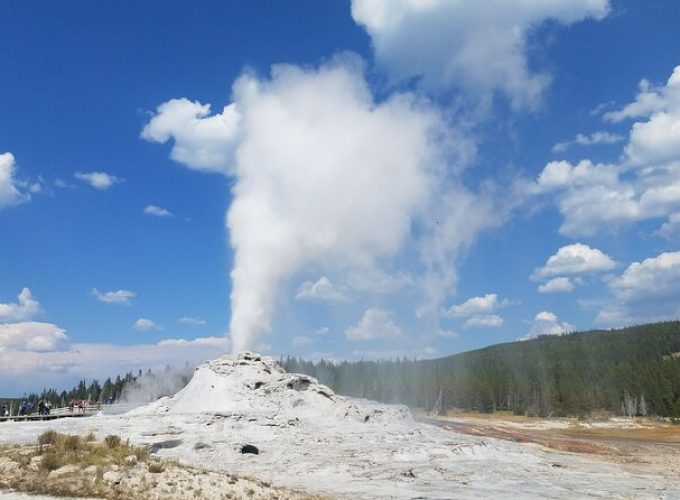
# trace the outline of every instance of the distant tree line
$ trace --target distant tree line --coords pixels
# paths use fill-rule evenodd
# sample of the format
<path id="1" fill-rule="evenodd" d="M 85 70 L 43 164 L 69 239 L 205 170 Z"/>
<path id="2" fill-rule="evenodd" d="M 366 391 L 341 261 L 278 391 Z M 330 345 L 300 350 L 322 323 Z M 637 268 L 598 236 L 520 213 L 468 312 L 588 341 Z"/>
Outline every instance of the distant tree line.
<path id="1" fill-rule="evenodd" d="M 53 388 L 45 388 L 40 392 L 26 394 L 20 398 L 0 398 L 0 405 L 13 408 L 13 414 L 17 413 L 21 402 L 33 403 L 33 408 L 37 408 L 37 402 L 44 399 L 50 401 L 54 408 L 66 406 L 72 400 L 84 400 L 94 404 L 100 404 L 114 403 L 119 401 L 129 394 L 138 392 L 142 384 L 150 386 L 156 390 L 154 394 L 155 398 L 168 395 L 168 391 L 163 391 L 163 384 L 158 381 L 165 381 L 169 378 L 180 379 L 170 391 L 172 393 L 185 385 L 190 379 L 193 368 L 187 363 L 183 368 L 179 370 L 166 366 L 165 370 L 157 373 L 150 370 L 146 372 L 140 370 L 136 372 L 131 371 L 122 376 L 117 376 L 113 379 L 109 377 L 102 384 L 95 378 L 88 383 L 85 379 L 80 380 L 72 389 L 59 391 Z"/>
<path id="2" fill-rule="evenodd" d="M 324 360 L 313 362 L 291 357 L 280 359 L 286 371 L 310 374 L 340 394 L 432 410 L 455 408 L 485 412 L 502 411 L 539 416 L 585 416 L 597 411 L 628 415 L 653 415 L 680 418 L 680 321 L 628 327 L 618 330 L 597 330 L 560 336 L 542 336 L 534 340 L 507 343 L 433 360 L 398 359 L 393 361 L 330 362 Z M 164 372 L 129 372 L 122 377 L 108 378 L 103 382 L 82 380 L 68 392 L 48 389 L 19 398 L 1 400 L 0 404 L 12 404 L 15 411 L 22 400 L 35 402 L 46 398 L 57 408 L 75 398 L 96 402 L 114 402 L 147 386 L 155 389 L 140 391 L 155 397 L 172 394 L 188 383 L 193 369 L 188 364 L 181 370 L 173 370 L 168 366 Z M 169 386 L 159 383 L 172 377 L 178 380 Z"/>
<path id="3" fill-rule="evenodd" d="M 616 330 L 580 332 L 562 336 L 542 336 L 533 340 L 495 345 L 482 349 L 433 360 L 364 361 L 335 363 L 326 361 L 311 362 L 289 357 L 282 360 L 285 370 L 312 375 L 340 394 L 429 409 L 457 408 L 485 412 L 502 410 L 520 414 L 543 416 L 585 416 L 601 410 L 614 414 L 680 417 L 680 321 L 637 326 Z"/>

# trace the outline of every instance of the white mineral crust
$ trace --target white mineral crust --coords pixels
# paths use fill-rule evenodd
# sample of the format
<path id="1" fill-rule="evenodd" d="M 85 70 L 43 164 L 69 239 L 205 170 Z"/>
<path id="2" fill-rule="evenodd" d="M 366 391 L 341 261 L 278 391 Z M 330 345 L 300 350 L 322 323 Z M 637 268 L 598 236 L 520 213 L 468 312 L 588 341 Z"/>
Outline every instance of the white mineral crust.
<path id="1" fill-rule="evenodd" d="M 201 364 L 188 385 L 174 396 L 117 416 L 103 416 L 30 423 L 18 422 L 0 424 L 0 443 L 32 443 L 40 433 L 49 428 L 64 432 L 84 434 L 92 430 L 101 438 L 114 432 L 139 445 L 148 445 L 161 456 L 175 458 L 185 463 L 213 470 L 257 477 L 274 484 L 347 498 L 578 498 L 680 498 L 680 489 L 675 478 L 631 472 L 630 468 L 586 455 L 555 452 L 536 446 L 460 434 L 413 421 L 407 408 L 338 396 L 315 379 L 304 375 L 286 373 L 274 358 L 249 353 L 227 356 Z M 260 454 L 241 454 L 244 445 L 256 446 Z"/>

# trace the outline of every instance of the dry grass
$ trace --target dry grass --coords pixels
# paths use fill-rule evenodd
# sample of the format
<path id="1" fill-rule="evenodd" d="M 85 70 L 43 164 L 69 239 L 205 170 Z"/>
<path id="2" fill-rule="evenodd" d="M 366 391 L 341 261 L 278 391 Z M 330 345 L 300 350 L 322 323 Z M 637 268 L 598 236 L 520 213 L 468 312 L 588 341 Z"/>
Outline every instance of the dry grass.
<path id="1" fill-rule="evenodd" d="M 119 435 L 108 435 L 103 442 L 95 442 L 89 435 L 84 439 L 76 435 L 59 434 L 53 431 L 48 431 L 39 436 L 37 455 L 42 455 L 41 467 L 47 470 L 54 470 L 64 465 L 71 464 L 86 467 L 92 465 L 109 465 L 113 464 L 121 466 L 126 465 L 125 458 L 131 455 L 135 455 L 138 461 L 147 461 L 150 453 L 146 447 L 133 446 L 128 443 L 123 443 Z"/>
<path id="2" fill-rule="evenodd" d="M 0 446 L 0 493 L 7 488 L 26 493 L 74 497 L 92 497 L 119 500 L 142 500 L 194 499 L 201 498 L 205 491 L 206 498 L 236 498 L 317 500 L 325 497 L 271 487 L 256 480 L 241 478 L 184 466 L 173 460 L 164 460 L 150 456 L 148 448 L 135 446 L 115 435 L 109 435 L 102 441 L 97 441 L 92 433 L 84 437 L 48 431 L 39 436 L 35 445 Z"/>
<path id="3" fill-rule="evenodd" d="M 150 473 L 152 473 L 156 474 L 164 472 L 165 468 L 165 467 L 161 462 L 153 461 L 148 463 L 147 468 Z"/>

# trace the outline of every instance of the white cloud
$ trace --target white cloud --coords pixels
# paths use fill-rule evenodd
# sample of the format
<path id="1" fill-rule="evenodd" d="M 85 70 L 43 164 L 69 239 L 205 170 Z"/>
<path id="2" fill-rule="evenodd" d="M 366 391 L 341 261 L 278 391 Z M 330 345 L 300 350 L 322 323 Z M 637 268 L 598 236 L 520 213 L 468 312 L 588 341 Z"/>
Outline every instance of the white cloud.
<path id="1" fill-rule="evenodd" d="M 670 102 L 674 108 L 680 105 L 680 96 L 679 92 L 680 84 L 680 66 L 676 66 L 674 69 L 665 86 L 655 86 L 646 79 L 641 80 L 639 87 L 639 92 L 635 100 L 620 110 L 609 112 L 604 115 L 605 120 L 616 123 L 633 118 L 647 117 L 664 110 L 668 108 Z"/>
<path id="2" fill-rule="evenodd" d="M 171 99 L 157 107 L 156 113 L 142 131 L 141 138 L 162 144 L 173 138 L 174 143 L 171 153 L 172 159 L 193 169 L 207 172 L 230 173 L 229 168 L 233 161 L 233 156 L 243 118 L 238 105 L 234 103 L 224 107 L 221 113 L 211 116 L 211 106 L 183 99 Z"/>
<path id="3" fill-rule="evenodd" d="M 570 278 L 564 277 L 557 277 L 551 279 L 543 284 L 539 285 L 538 290 L 541 293 L 548 293 L 571 292 L 575 287 L 575 283 Z"/>
<path id="4" fill-rule="evenodd" d="M 473 145 L 445 122 L 438 110 L 420 95 L 400 92 L 376 103 L 364 77 L 362 63 L 355 57 L 344 55 L 314 70 L 287 65 L 274 66 L 270 79 L 245 74 L 233 84 L 232 102 L 221 115 L 209 115 L 209 106 L 178 99 L 161 105 L 141 134 L 145 139 L 161 142 L 173 140 L 172 158 L 192 168 L 235 176 L 227 222 L 235 255 L 232 273 L 232 311 L 230 331 L 236 351 L 253 347 L 262 333 L 269 331 L 276 300 L 284 281 L 308 265 L 346 273 L 368 269 L 395 256 L 408 244 L 413 255 L 419 256 L 426 270 L 428 299 L 433 302 L 454 288 L 458 253 L 472 243 L 480 230 L 498 222 L 500 215 L 491 209 L 493 197 L 483 198 L 465 189 L 459 177 L 463 163 L 469 159 Z"/>
<path id="5" fill-rule="evenodd" d="M 130 299 L 136 296 L 135 292 L 128 290 L 121 290 L 105 292 L 99 292 L 96 288 L 92 288 L 92 294 L 100 301 L 106 303 L 120 305 L 130 305 Z"/>
<path id="6" fill-rule="evenodd" d="M 186 317 L 182 317 L 177 320 L 181 323 L 191 326 L 202 326 L 206 324 L 206 320 L 203 319 L 199 317 L 192 317 L 184 316 Z"/>
<path id="7" fill-rule="evenodd" d="M 313 342 L 315 340 L 308 336 L 295 336 L 292 340 L 292 346 L 297 347 L 301 347 L 311 345 Z"/>
<path id="8" fill-rule="evenodd" d="M 18 299 L 16 303 L 0 303 L 0 321 L 20 321 L 33 318 L 35 316 L 40 313 L 40 304 L 33 296 L 31 292 L 28 288 L 23 288 L 16 299 Z"/>
<path id="9" fill-rule="evenodd" d="M 578 243 L 561 247 L 554 255 L 550 256 L 544 266 L 535 270 L 531 279 L 539 280 L 553 276 L 597 273 L 613 269 L 616 265 L 615 261 L 598 249 L 592 248 L 587 245 Z"/>
<path id="10" fill-rule="evenodd" d="M 100 190 L 104 190 L 108 189 L 114 185 L 123 182 L 123 179 L 117 177 L 104 172 L 91 172 L 87 173 L 75 172 L 74 177 L 82 181 L 87 183 L 94 188 Z"/>
<path id="11" fill-rule="evenodd" d="M 641 211 L 636 198 L 636 190 L 632 184 L 620 181 L 618 168 L 614 165 L 594 164 L 587 159 L 575 165 L 565 161 L 549 162 L 540 175 L 534 187 L 534 194 L 546 194 L 556 201 L 560 211 L 564 217 L 564 221 L 559 232 L 569 236 L 590 236 L 605 228 L 613 228 L 639 219 Z"/>
<path id="12" fill-rule="evenodd" d="M 330 332 L 330 328 L 326 326 L 319 328 L 314 331 L 313 334 L 317 336 L 325 336 L 329 334 Z"/>
<path id="13" fill-rule="evenodd" d="M 594 164 L 587 159 L 575 166 L 565 161 L 548 163 L 534 186 L 534 194 L 546 194 L 555 200 L 565 220 L 559 232 L 571 236 L 588 236 L 603 230 L 615 230 L 621 226 L 649 219 L 668 217 L 680 211 L 680 65 L 674 69 L 665 86 L 654 87 L 644 80 L 635 101 L 619 111 L 604 114 L 609 121 L 621 121 L 628 118 L 642 119 L 632 125 L 628 141 L 618 162 L 611 164 Z"/>
<path id="14" fill-rule="evenodd" d="M 493 314 L 494 315 L 475 315 L 467 319 L 463 325 L 466 328 L 474 327 L 475 328 L 496 328 L 502 326 L 504 322 L 503 318 L 497 315 Z"/>
<path id="15" fill-rule="evenodd" d="M 626 138 L 619 134 L 615 134 L 604 131 L 598 131 L 589 135 L 579 134 L 572 140 L 555 144 L 552 149 L 552 153 L 561 153 L 566 151 L 573 145 L 590 146 L 602 144 L 614 144 L 622 141 Z"/>
<path id="16" fill-rule="evenodd" d="M 560 323 L 557 317 L 554 313 L 547 311 L 543 311 L 538 313 L 535 317 L 528 334 L 518 339 L 519 340 L 527 340 L 535 338 L 542 335 L 563 335 L 575 331 L 575 326 L 566 322 Z"/>
<path id="17" fill-rule="evenodd" d="M 49 352 L 59 350 L 65 347 L 68 343 L 68 338 L 64 331 L 53 324 L 36 322 L 21 322 L 6 324 L 0 323 L 0 355 L 9 351 Z"/>
<path id="18" fill-rule="evenodd" d="M 609 285 L 615 300 L 598 314 L 596 321 L 611 325 L 620 325 L 680 318 L 680 304 L 677 299 L 680 295 L 680 252 L 668 252 L 629 265 L 622 275 L 610 281 Z"/>
<path id="19" fill-rule="evenodd" d="M 335 285 L 326 277 L 322 276 L 317 282 L 304 282 L 298 289 L 295 299 L 300 300 L 331 302 L 346 301 L 347 297 L 342 289 Z"/>
<path id="20" fill-rule="evenodd" d="M 633 124 L 630 134 L 629 142 L 626 146 L 624 151 L 628 165 L 636 167 L 665 166 L 672 162 L 680 161 L 680 65 L 675 70 L 667 86 L 660 95 L 663 107 L 650 115 L 648 121 L 637 122 Z"/>
<path id="21" fill-rule="evenodd" d="M 4 208 L 14 206 L 30 200 L 30 194 L 21 192 L 14 177 L 16 165 L 14 156 L 10 153 L 2 153 L 0 156 L 0 211 Z"/>
<path id="22" fill-rule="evenodd" d="M 149 205 L 144 208 L 143 212 L 148 215 L 159 217 L 169 217 L 173 215 L 171 212 L 164 208 L 154 205 Z"/>
<path id="23" fill-rule="evenodd" d="M 450 0 L 352 0 L 352 16 L 370 35 L 378 64 L 384 68 L 393 81 L 403 81 L 418 77 L 425 88 L 437 91 L 455 88 L 488 103 L 496 92 L 505 94 L 515 108 L 536 108 L 542 91 L 551 80 L 545 73 L 533 73 L 528 62 L 527 38 L 530 32 L 548 20 L 554 20 L 567 25 L 589 18 L 602 19 L 608 14 L 608 0 L 562 0 L 509 2 L 505 0 L 470 1 Z"/>
<path id="24" fill-rule="evenodd" d="M 0 350 L 0 392 L 13 391 L 17 392 L 38 390 L 44 386 L 47 373 L 52 386 L 65 387 L 83 378 L 103 378 L 141 369 L 163 370 L 167 365 L 182 366 L 187 362 L 195 363 L 214 358 L 227 352 L 231 344 L 227 337 L 208 337 L 192 339 L 165 339 L 157 343 L 145 344 L 118 345 L 97 343 L 80 343 L 68 344 L 69 340 L 63 330 L 53 325 L 33 323 L 28 326 L 0 325 L 0 339 L 6 339 L 3 329 L 8 326 L 12 332 L 12 344 Z M 28 336 L 32 341 L 16 341 L 16 331 Z"/>
<path id="25" fill-rule="evenodd" d="M 452 330 L 438 330 L 436 333 L 437 336 L 443 338 L 450 339 L 454 339 L 458 337 L 458 333 Z"/>
<path id="26" fill-rule="evenodd" d="M 147 318 L 139 318 L 133 325 L 134 329 L 139 331 L 162 330 L 162 326 Z"/>
<path id="27" fill-rule="evenodd" d="M 663 223 L 658 232 L 658 234 L 663 237 L 668 239 L 672 239 L 677 238 L 680 233 L 680 211 L 670 215 L 667 222 Z"/>
<path id="28" fill-rule="evenodd" d="M 452 306 L 443 314 L 446 316 L 458 318 L 467 317 L 474 315 L 478 315 L 491 312 L 498 308 L 507 306 L 510 301 L 499 299 L 497 294 L 487 294 L 484 296 L 474 297 L 467 300 L 461 304 Z"/>
<path id="29" fill-rule="evenodd" d="M 390 339 L 397 338 L 403 335 L 402 330 L 392 321 L 392 313 L 385 310 L 374 308 L 370 308 L 365 311 L 364 315 L 358 324 L 347 329 L 344 336 L 349 340 L 359 340 Z"/>
<path id="30" fill-rule="evenodd" d="M 68 183 L 62 179 L 58 178 L 53 182 L 54 186 L 59 188 L 62 189 L 72 189 L 76 187 L 72 184 Z"/>
<path id="31" fill-rule="evenodd" d="M 182 338 L 174 338 L 161 340 L 156 345 L 160 347 L 187 346 L 224 347 L 228 347 L 231 341 L 226 337 L 220 336 L 222 337 L 201 337 L 189 340 Z"/>

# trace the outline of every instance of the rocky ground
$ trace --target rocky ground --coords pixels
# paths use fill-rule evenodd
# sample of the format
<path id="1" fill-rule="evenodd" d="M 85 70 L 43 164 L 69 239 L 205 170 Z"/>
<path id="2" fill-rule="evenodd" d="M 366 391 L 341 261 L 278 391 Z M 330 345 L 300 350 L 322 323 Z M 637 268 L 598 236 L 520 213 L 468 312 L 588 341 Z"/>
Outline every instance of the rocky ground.
<path id="1" fill-rule="evenodd" d="M 309 500 L 322 499 L 318 496 L 274 487 L 254 479 L 242 478 L 227 474 L 208 471 L 167 461 L 153 459 L 144 461 L 138 460 L 134 454 L 125 457 L 121 464 L 107 463 L 96 465 L 70 463 L 48 470 L 44 465 L 48 455 L 35 445 L 4 446 L 0 451 L 0 497 L 11 499 L 70 498 L 79 498 L 127 500 L 143 499 L 156 500 L 204 499 L 217 500 L 232 499 L 289 500 Z"/>
<path id="2" fill-rule="evenodd" d="M 554 498 L 680 498 L 677 474 L 610 459 L 607 455 L 552 449 L 538 442 L 516 440 L 505 436 L 467 433 L 415 421 L 406 408 L 340 397 L 308 376 L 285 373 L 274 359 L 246 353 L 237 357 L 223 357 L 200 366 L 188 386 L 176 395 L 123 415 L 61 420 L 50 422 L 18 422 L 1 424 L 0 444 L 31 444 L 42 431 L 50 428 L 82 435 L 92 432 L 101 440 L 106 434 L 119 434 L 134 445 L 149 447 L 153 455 L 189 466 L 190 477 L 199 478 L 205 469 L 209 474 L 255 477 L 266 484 L 340 498 Z M 200 488 L 204 479 L 187 480 L 187 487 Z M 242 453 L 246 446 L 256 447 L 258 454 Z M 180 480 L 168 479 L 177 486 Z"/>

